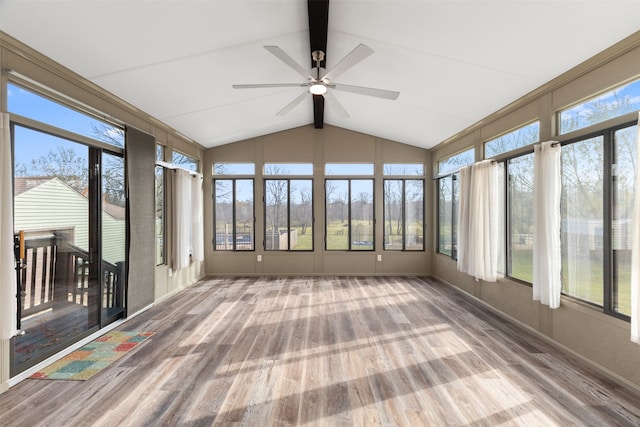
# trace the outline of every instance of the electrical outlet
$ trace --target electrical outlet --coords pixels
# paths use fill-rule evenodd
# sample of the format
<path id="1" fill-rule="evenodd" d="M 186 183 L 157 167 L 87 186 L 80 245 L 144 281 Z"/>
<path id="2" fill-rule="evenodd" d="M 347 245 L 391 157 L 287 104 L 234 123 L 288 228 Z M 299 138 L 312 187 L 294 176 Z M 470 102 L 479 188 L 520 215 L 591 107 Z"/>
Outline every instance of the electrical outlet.
<path id="1" fill-rule="evenodd" d="M 262 262 L 262 255 L 257 255 L 257 262 Z"/>
<path id="2" fill-rule="evenodd" d="M 377 261 L 380 261 L 378 262 L 382 261 L 382 256 L 383 255 L 379 254 L 377 256 Z"/>

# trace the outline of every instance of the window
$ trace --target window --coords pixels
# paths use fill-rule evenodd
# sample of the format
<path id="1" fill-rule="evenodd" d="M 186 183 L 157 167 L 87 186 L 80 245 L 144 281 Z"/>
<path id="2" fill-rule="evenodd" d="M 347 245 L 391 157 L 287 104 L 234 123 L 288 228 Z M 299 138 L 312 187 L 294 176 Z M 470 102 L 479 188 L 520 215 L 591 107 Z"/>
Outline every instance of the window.
<path id="1" fill-rule="evenodd" d="M 493 157 L 538 142 L 539 140 L 540 122 L 536 121 L 505 134 L 499 137 L 486 142 L 485 145 L 485 158 Z"/>
<path id="2" fill-rule="evenodd" d="M 383 174 L 386 176 L 424 176 L 424 164 L 384 164 L 383 169 Z"/>
<path id="3" fill-rule="evenodd" d="M 415 179 L 385 179 L 383 184 L 384 192 L 384 250 L 424 250 L 424 181 Z"/>
<path id="4" fill-rule="evenodd" d="M 214 250 L 245 251 L 254 249 L 254 179 L 241 179 L 213 179 L 214 221 L 215 235 Z"/>
<path id="5" fill-rule="evenodd" d="M 95 118 L 52 100 L 38 93 L 33 92 L 15 84 L 8 83 L 8 110 L 12 113 L 26 117 L 102 142 L 118 147 L 124 147 L 124 129 Z"/>
<path id="6" fill-rule="evenodd" d="M 309 176 L 313 175 L 313 163 L 282 164 L 276 163 L 268 163 L 264 165 L 264 175 L 302 175 Z"/>
<path id="7" fill-rule="evenodd" d="M 156 265 L 161 265 L 166 264 L 166 224 L 165 219 L 166 215 L 165 192 L 165 188 L 166 184 L 165 179 L 165 168 L 160 165 L 155 165 L 155 225 L 156 237 L 155 241 L 156 251 Z M 156 145 L 156 161 L 162 162 L 164 158 L 164 147 L 160 145 Z"/>
<path id="8" fill-rule="evenodd" d="M 474 163 L 475 159 L 475 152 L 474 148 L 470 148 L 470 149 L 444 159 L 438 162 L 438 174 L 444 174 L 455 171 L 464 166 Z"/>
<path id="9" fill-rule="evenodd" d="M 198 161 L 184 154 L 173 151 L 172 161 L 173 165 L 178 166 L 189 171 L 198 172 Z"/>
<path id="10" fill-rule="evenodd" d="M 384 225 L 384 250 L 424 250 L 424 181 L 420 179 L 404 179 L 385 179 L 383 183 Z M 383 176 L 424 176 L 424 164 L 383 164 Z"/>
<path id="11" fill-rule="evenodd" d="M 296 251 L 313 251 L 313 180 L 307 179 L 277 178 L 279 179 L 265 179 L 265 238 L 264 242 L 265 250 Z M 309 176 L 313 175 L 313 163 L 265 163 L 264 168 L 264 176 Z"/>
<path id="12" fill-rule="evenodd" d="M 351 250 L 355 251 L 364 250 L 374 250 L 374 225 L 373 192 L 373 179 L 328 179 L 325 184 L 326 206 L 325 244 L 327 250 Z"/>
<path id="13" fill-rule="evenodd" d="M 559 112 L 559 133 L 564 134 L 615 118 L 640 109 L 640 79 L 636 81 L 626 84 L 576 105 Z"/>
<path id="14" fill-rule="evenodd" d="M 359 163 L 355 164 L 339 163 L 327 163 L 325 166 L 325 175 L 356 175 L 360 176 L 365 175 L 369 176 L 374 174 L 374 163 Z"/>
<path id="15" fill-rule="evenodd" d="M 614 170 L 612 186 L 612 218 L 611 243 L 613 270 L 611 291 L 612 295 L 611 308 L 613 312 L 631 316 L 631 249 L 632 245 L 634 197 L 637 197 L 634 180 L 636 169 L 635 159 L 637 159 L 637 126 L 630 126 L 615 131 L 613 135 L 614 148 L 613 153 Z"/>
<path id="16" fill-rule="evenodd" d="M 458 174 L 451 174 L 451 175 L 438 179 L 438 252 L 450 256 L 455 259 L 457 258 L 456 249 L 457 203 L 458 187 L 457 189 L 458 179 Z"/>
<path id="17" fill-rule="evenodd" d="M 510 277 L 532 283 L 533 279 L 533 178 L 534 161 L 533 152 L 516 158 L 511 159 L 506 162 L 508 193 L 507 213 L 508 223 L 507 229 L 509 238 L 507 256 L 507 273 Z"/>
<path id="18" fill-rule="evenodd" d="M 562 223 L 563 291 L 567 294 L 598 305 L 603 305 L 603 226 L 603 191 L 604 187 L 603 174 L 604 138 L 599 136 L 562 146 L 562 196 L 561 207 Z"/>
<path id="19" fill-rule="evenodd" d="M 450 157 L 443 159 L 438 162 L 438 171 L 442 176 L 438 178 L 437 182 L 438 194 L 438 221 L 437 223 L 438 245 L 437 249 L 439 253 L 450 256 L 457 260 L 457 206 L 459 191 L 459 184 L 457 171 L 462 167 L 474 163 L 475 149 L 471 148 L 467 150 Z"/>
<path id="20" fill-rule="evenodd" d="M 604 312 L 627 319 L 631 311 L 630 283 L 631 261 L 631 239 L 633 228 L 633 199 L 635 195 L 634 180 L 636 170 L 635 161 L 637 154 L 637 124 L 625 125 L 606 129 L 577 140 L 569 141 L 562 147 L 562 172 L 563 188 L 561 204 L 562 224 L 562 289 L 564 294 L 602 307 Z"/>
<path id="21" fill-rule="evenodd" d="M 213 166 L 213 175 L 255 175 L 255 163 L 215 163 Z"/>
<path id="22" fill-rule="evenodd" d="M 298 251 L 313 250 L 313 216 L 312 179 L 265 179 L 265 250 Z"/>

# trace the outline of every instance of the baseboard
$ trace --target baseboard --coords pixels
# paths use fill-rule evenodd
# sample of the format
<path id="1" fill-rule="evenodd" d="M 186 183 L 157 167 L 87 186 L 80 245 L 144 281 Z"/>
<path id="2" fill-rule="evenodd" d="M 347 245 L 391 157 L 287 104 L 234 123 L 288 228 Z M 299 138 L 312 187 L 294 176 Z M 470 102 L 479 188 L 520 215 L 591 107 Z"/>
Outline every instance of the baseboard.
<path id="1" fill-rule="evenodd" d="M 454 289 L 458 292 L 478 303 L 500 317 L 506 320 L 514 323 L 543 340 L 554 347 L 575 357 L 611 380 L 632 392 L 640 395 L 640 385 L 634 383 L 621 376 L 581 354 L 546 335 L 536 329 L 509 315 L 497 309 L 485 301 L 445 280 L 435 276 L 430 277 Z"/>

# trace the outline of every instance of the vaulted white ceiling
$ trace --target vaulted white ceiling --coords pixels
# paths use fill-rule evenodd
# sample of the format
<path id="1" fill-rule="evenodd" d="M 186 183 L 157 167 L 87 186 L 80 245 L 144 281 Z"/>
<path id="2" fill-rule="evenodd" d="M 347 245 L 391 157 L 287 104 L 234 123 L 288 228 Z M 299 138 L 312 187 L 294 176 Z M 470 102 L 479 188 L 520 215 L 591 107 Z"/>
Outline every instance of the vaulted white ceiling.
<path id="1" fill-rule="evenodd" d="M 278 45 L 301 65 L 311 67 L 306 0 L 164 0 L 111 1 L 89 0 L 0 0 L 0 29 L 153 116 L 206 147 L 210 147 L 313 123 L 311 96 L 284 117 L 275 114 L 297 96 L 303 88 L 233 90 L 233 83 L 274 83 L 302 81 L 299 75 L 264 49 L 263 45 Z M 399 99 L 393 101 L 338 91 L 333 93 L 351 117 L 342 119 L 328 103 L 325 109 L 325 123 L 429 149 L 620 40 L 640 30 L 640 1 L 628 0 L 574 1 L 474 1 L 330 0 L 326 66 L 328 70 L 360 43 L 370 46 L 375 53 L 337 78 L 342 83 L 400 91 Z"/>

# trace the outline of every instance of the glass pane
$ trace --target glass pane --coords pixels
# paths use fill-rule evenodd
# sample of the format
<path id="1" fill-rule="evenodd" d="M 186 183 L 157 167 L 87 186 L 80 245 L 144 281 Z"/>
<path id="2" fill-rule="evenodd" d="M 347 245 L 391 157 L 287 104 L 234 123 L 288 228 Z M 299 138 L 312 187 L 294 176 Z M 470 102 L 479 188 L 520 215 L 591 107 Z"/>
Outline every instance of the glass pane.
<path id="1" fill-rule="evenodd" d="M 284 164 L 268 163 L 264 165 L 264 175 L 313 175 L 313 164 L 308 163 L 292 164 Z"/>
<path id="2" fill-rule="evenodd" d="M 438 164 L 438 173 L 442 174 L 448 172 L 458 169 L 463 166 L 465 166 L 474 163 L 475 157 L 475 151 L 473 147 L 467 150 L 460 153 L 439 161 Z"/>
<path id="3" fill-rule="evenodd" d="M 562 249 L 563 263 L 562 268 L 564 293 L 599 305 L 603 305 L 603 144 L 603 137 L 598 137 L 567 145 L 562 147 L 562 207 L 561 211 L 562 223 Z"/>
<path id="4" fill-rule="evenodd" d="M 512 277 L 531 283 L 533 279 L 533 175 L 534 164 L 533 153 L 510 160 L 508 164 L 509 184 L 509 236 L 510 246 L 508 274 Z"/>
<path id="5" fill-rule="evenodd" d="M 215 250 L 233 250 L 233 180 L 222 180 L 218 179 L 214 180 L 215 222 Z"/>
<path id="6" fill-rule="evenodd" d="M 216 163 L 213 167 L 213 175 L 255 175 L 255 164 L 251 163 Z"/>
<path id="7" fill-rule="evenodd" d="M 164 161 L 164 147 L 161 145 L 157 144 L 156 147 L 156 161 Z"/>
<path id="8" fill-rule="evenodd" d="M 403 250 L 403 229 L 402 206 L 403 180 L 384 180 L 384 250 Z"/>
<path id="9" fill-rule="evenodd" d="M 107 153 L 102 153 L 102 247 L 103 289 L 102 302 L 103 320 L 114 318 L 124 311 L 124 304 L 126 245 L 126 203 L 124 181 L 124 159 Z"/>
<path id="10" fill-rule="evenodd" d="M 537 121 L 511 132 L 489 141 L 485 143 L 485 158 L 489 158 L 501 154 L 535 143 L 539 141 L 539 122 Z"/>
<path id="11" fill-rule="evenodd" d="M 254 181 L 251 179 L 239 179 L 235 181 L 235 211 L 236 219 L 235 228 L 236 250 L 253 250 L 254 248 L 254 187 Z"/>
<path id="12" fill-rule="evenodd" d="M 424 182 L 421 180 L 407 180 L 405 183 L 405 233 L 406 238 L 405 247 L 406 250 L 424 250 Z"/>
<path id="13" fill-rule="evenodd" d="M 452 231 L 452 258 L 457 259 L 457 229 L 458 213 L 459 187 L 459 174 L 453 174 L 452 177 L 452 217 L 453 217 L 451 225 Z"/>
<path id="14" fill-rule="evenodd" d="M 291 226 L 291 250 L 313 250 L 313 201 L 312 196 L 313 180 L 292 180 L 290 194 Z"/>
<path id="15" fill-rule="evenodd" d="M 327 163 L 325 166 L 325 175 L 374 175 L 374 165 L 371 163 L 353 164 L 331 163 Z"/>
<path id="16" fill-rule="evenodd" d="M 384 164 L 383 170 L 384 176 L 424 176 L 424 164 Z"/>
<path id="17" fill-rule="evenodd" d="M 165 169 L 160 166 L 156 166 L 155 171 L 155 227 L 156 237 L 155 241 L 156 251 L 156 265 L 162 265 L 166 263 L 165 247 L 166 243 L 165 236 L 165 198 L 164 194 L 165 182 Z"/>
<path id="18" fill-rule="evenodd" d="M 265 180 L 265 207 L 266 211 L 265 246 L 266 250 L 289 250 L 288 218 L 289 190 L 288 180 L 282 180 Z"/>
<path id="19" fill-rule="evenodd" d="M 349 215 L 348 211 L 349 207 L 349 180 L 327 180 L 325 189 L 326 199 L 326 250 L 349 250 Z"/>
<path id="20" fill-rule="evenodd" d="M 637 159 L 637 146 L 636 141 L 638 133 L 638 126 L 632 126 L 615 132 L 614 138 L 615 148 L 615 167 L 616 173 L 613 180 L 613 222 L 612 226 L 613 272 L 613 311 L 627 315 L 631 315 L 631 267 L 632 259 L 631 254 L 633 226 L 633 211 L 635 187 L 634 181 L 636 170 L 635 159 Z"/>
<path id="21" fill-rule="evenodd" d="M 351 250 L 374 250 L 374 244 L 373 206 L 373 180 L 351 180 L 351 222 L 350 226 L 351 234 Z"/>
<path id="22" fill-rule="evenodd" d="M 188 156 L 178 152 L 173 152 L 172 159 L 172 164 L 182 168 L 190 171 L 197 172 L 198 170 L 198 162 L 194 159 Z"/>
<path id="23" fill-rule="evenodd" d="M 628 113 L 640 110 L 640 80 L 627 84 L 560 112 L 560 134 L 563 134 L 605 121 L 612 118 L 621 116 Z"/>
<path id="24" fill-rule="evenodd" d="M 96 119 L 35 93 L 14 84 L 8 83 L 7 87 L 8 91 L 8 108 L 9 112 L 17 114 L 63 129 L 119 147 L 124 147 L 124 133 L 123 129 Z"/>
<path id="25" fill-rule="evenodd" d="M 21 328 L 27 334 L 15 338 L 14 366 L 27 366 L 66 347 L 99 323 L 99 287 L 95 280 L 96 272 L 89 253 L 89 210 L 88 187 L 89 151 L 88 147 L 63 139 L 15 125 L 14 132 L 15 143 L 14 150 L 15 173 L 14 182 L 14 232 L 25 231 L 26 255 L 23 262 L 26 267 L 21 271 L 19 283 L 21 290 Z"/>
<path id="26" fill-rule="evenodd" d="M 451 256 L 452 254 L 452 220 L 453 216 L 452 183 L 452 176 L 438 179 L 438 252 L 444 254 Z"/>

